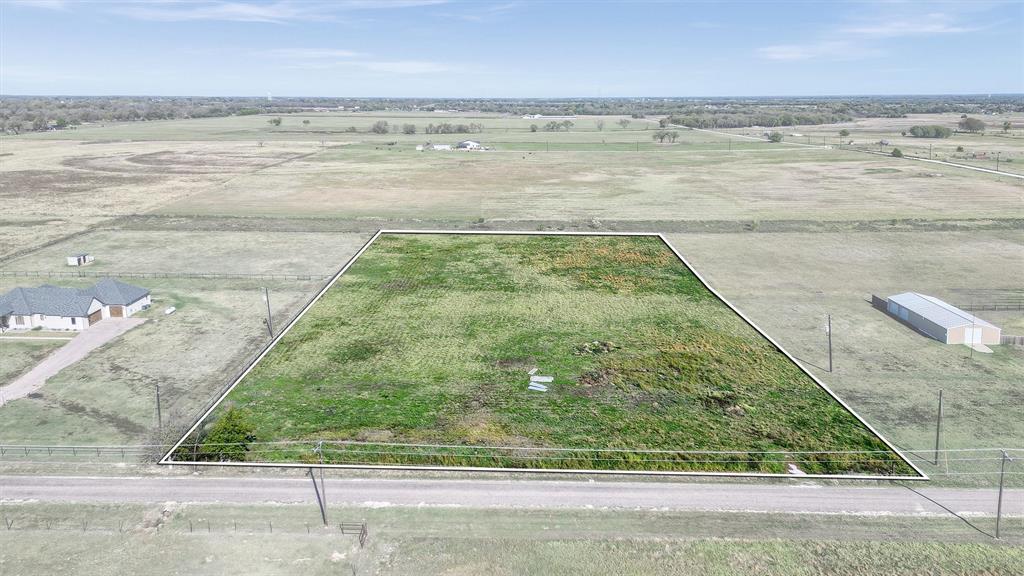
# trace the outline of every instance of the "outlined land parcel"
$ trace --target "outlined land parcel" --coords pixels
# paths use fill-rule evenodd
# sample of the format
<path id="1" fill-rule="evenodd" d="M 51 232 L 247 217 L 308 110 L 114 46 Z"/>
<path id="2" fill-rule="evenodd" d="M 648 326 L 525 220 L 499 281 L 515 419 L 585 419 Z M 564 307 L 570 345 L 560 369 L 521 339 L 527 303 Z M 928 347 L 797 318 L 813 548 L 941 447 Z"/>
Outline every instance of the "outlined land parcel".
<path id="1" fill-rule="evenodd" d="M 663 473 L 788 474 L 871 477 L 922 477 L 888 443 L 709 287 L 658 234 L 382 233 L 377 235 L 304 310 L 163 460 L 303 465 Z M 224 440 L 241 437 L 245 448 Z"/>

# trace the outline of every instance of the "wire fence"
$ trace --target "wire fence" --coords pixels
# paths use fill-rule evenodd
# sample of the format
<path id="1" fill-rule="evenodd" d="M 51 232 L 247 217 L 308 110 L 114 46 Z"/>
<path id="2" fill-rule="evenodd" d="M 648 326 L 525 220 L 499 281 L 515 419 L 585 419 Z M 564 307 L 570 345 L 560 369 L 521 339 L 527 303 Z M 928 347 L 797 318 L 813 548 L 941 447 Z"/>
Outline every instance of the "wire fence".
<path id="1" fill-rule="evenodd" d="M 77 532 L 113 534 L 147 531 L 176 534 L 230 534 L 253 535 L 265 534 L 352 535 L 357 537 L 360 547 L 364 547 L 369 537 L 369 528 L 366 522 L 343 522 L 326 525 L 275 521 L 255 522 L 249 517 L 241 521 L 234 519 L 189 519 L 172 517 L 169 521 L 150 522 L 121 519 L 115 520 L 93 517 L 77 519 L 57 518 L 34 514 L 1 516 L 0 531 L 32 531 Z"/>
<path id="2" fill-rule="evenodd" d="M 269 274 L 247 273 L 217 273 L 195 272 L 140 272 L 77 270 L 46 271 L 12 270 L 0 270 L 0 277 L 27 278 L 56 278 L 60 279 L 77 278 L 98 278 L 109 277 L 147 279 L 225 279 L 248 280 L 278 280 L 301 281 L 324 281 L 332 276 L 324 274 Z"/>
<path id="3" fill-rule="evenodd" d="M 201 462 L 206 464 L 227 463 L 330 465 L 380 466 L 387 465 L 542 469 L 661 471 L 711 471 L 798 474 L 916 475 L 890 450 L 843 451 L 729 450 L 658 450 L 599 448 L 557 448 L 506 446 L 477 446 L 346 441 L 286 441 L 225 444 L 183 445 L 171 461 L 185 465 Z M 0 463 L 132 463 L 153 462 L 161 456 L 167 446 L 150 444 L 116 446 L 0 444 Z M 988 476 L 999 474 L 1004 452 L 1011 462 L 1024 458 L 1024 448 L 963 448 L 934 450 L 930 448 L 918 450 L 901 449 L 903 454 L 931 477 Z M 1010 466 L 1003 469 L 1005 476 L 1024 476 L 1024 470 Z"/>

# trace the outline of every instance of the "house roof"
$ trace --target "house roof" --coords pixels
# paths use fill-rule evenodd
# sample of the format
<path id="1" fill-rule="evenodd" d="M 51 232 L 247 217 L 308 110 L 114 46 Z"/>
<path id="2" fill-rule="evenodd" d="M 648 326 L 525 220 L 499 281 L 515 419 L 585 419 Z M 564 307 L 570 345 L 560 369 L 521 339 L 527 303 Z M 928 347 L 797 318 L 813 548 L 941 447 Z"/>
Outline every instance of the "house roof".
<path id="1" fill-rule="evenodd" d="M 0 297 L 0 308 L 10 308 L 10 313 L 20 315 L 42 314 L 47 315 L 71 317 L 83 317 L 88 314 L 88 310 L 92 303 L 93 296 L 78 289 L 45 285 L 34 288 L 15 288 Z"/>
<path id="2" fill-rule="evenodd" d="M 135 302 L 149 294 L 149 290 L 117 281 L 109 278 L 103 278 L 92 287 L 84 289 L 68 288 L 46 285 L 33 288 L 15 288 L 0 296 L 0 315 L 27 315 L 38 314 L 68 317 L 85 317 L 94 299 L 105 305 L 127 305 Z"/>
<path id="3" fill-rule="evenodd" d="M 995 326 L 965 311 L 934 297 L 913 292 L 906 292 L 888 297 L 888 300 L 894 302 L 947 329 L 968 325 Z"/>
<path id="4" fill-rule="evenodd" d="M 105 305 L 126 305 L 131 304 L 148 295 L 151 292 L 147 289 L 136 286 L 127 284 L 111 278 L 103 278 L 96 283 L 93 287 L 87 290 Z"/>

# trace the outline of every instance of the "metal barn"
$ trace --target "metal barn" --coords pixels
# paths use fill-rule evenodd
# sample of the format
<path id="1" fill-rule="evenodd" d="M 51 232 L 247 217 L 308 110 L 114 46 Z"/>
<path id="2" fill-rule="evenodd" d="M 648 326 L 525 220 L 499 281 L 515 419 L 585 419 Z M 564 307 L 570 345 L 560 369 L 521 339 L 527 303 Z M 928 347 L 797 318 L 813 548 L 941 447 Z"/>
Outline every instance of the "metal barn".
<path id="1" fill-rule="evenodd" d="M 904 321 L 923 333 L 941 342 L 949 344 L 974 344 L 995 345 L 1000 344 L 1001 329 L 965 311 L 934 297 L 913 292 L 907 292 L 887 297 L 887 310 L 891 315 Z"/>

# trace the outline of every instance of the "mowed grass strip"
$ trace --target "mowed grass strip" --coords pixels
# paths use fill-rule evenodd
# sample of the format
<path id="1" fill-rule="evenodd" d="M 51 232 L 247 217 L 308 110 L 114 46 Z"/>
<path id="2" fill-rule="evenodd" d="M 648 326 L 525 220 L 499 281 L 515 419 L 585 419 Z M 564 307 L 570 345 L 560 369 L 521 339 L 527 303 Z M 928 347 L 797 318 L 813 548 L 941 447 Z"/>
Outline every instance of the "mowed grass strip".
<path id="1" fill-rule="evenodd" d="M 208 460 L 227 457 L 215 444 L 226 436 L 216 423 L 229 409 L 252 450 L 230 457 L 264 462 L 301 461 L 317 457 L 308 450 L 317 440 L 328 441 L 324 461 L 338 463 L 626 470 L 785 472 L 789 462 L 808 473 L 914 474 L 913 470 L 819 386 L 703 286 L 658 237 L 383 234 L 228 396 L 197 437 Z M 554 377 L 547 392 L 529 391 L 529 369 Z M 268 447 L 261 442 L 302 441 L 297 447 Z M 701 451 L 733 451 L 721 455 Z"/>

